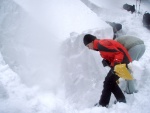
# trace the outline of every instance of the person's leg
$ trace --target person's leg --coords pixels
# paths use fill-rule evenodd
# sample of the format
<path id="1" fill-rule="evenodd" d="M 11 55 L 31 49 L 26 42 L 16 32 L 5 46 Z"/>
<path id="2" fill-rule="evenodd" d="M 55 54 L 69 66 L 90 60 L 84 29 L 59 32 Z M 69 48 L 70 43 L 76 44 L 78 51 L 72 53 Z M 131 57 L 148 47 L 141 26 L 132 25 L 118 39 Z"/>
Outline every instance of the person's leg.
<path id="1" fill-rule="evenodd" d="M 126 87 L 125 92 L 128 94 L 138 93 L 136 92 L 138 91 L 135 87 L 135 80 L 126 80 Z"/>
<path id="2" fill-rule="evenodd" d="M 99 102 L 99 105 L 106 107 L 109 104 L 110 98 L 111 97 L 111 92 L 109 86 L 106 86 L 104 85 L 104 88 L 103 88 L 102 94 Z M 105 84 L 105 83 L 104 83 Z"/>
<path id="3" fill-rule="evenodd" d="M 137 57 L 137 61 L 142 57 L 145 52 L 145 46 L 146 45 L 142 44 L 141 43 L 139 53 Z"/>
<path id="4" fill-rule="evenodd" d="M 111 93 L 112 91 L 115 96 L 117 100 L 117 101 L 122 102 L 126 102 L 125 97 L 121 90 L 116 82 L 117 79 L 118 81 L 119 77 L 111 72 L 113 71 L 111 69 L 105 79 L 104 84 L 104 89 L 103 89 L 101 97 L 99 103 L 101 106 L 107 106 L 109 103 L 111 95 Z"/>
<path id="5" fill-rule="evenodd" d="M 137 90 L 135 86 L 135 79 L 133 80 L 126 80 L 126 87 L 125 91 L 128 95 L 129 94 L 137 93 Z M 130 73 L 132 72 L 130 71 L 129 69 Z"/>
<path id="6" fill-rule="evenodd" d="M 140 45 L 135 46 L 128 51 L 133 61 L 136 60 L 138 61 L 142 56 L 144 54 L 145 50 L 145 45 L 144 44 L 140 44 Z M 126 80 L 126 87 L 125 92 L 129 94 L 136 93 L 137 91 L 135 87 L 135 81 L 133 80 Z"/>
<path id="7" fill-rule="evenodd" d="M 109 72 L 105 78 L 105 81 L 103 83 L 103 87 L 102 94 L 100 98 L 99 105 L 104 106 L 106 107 L 109 103 L 111 95 L 111 87 L 109 81 L 110 81 L 111 71 L 109 71 Z"/>
<path id="8" fill-rule="evenodd" d="M 120 78 L 115 74 L 111 75 L 113 76 L 112 81 L 113 79 L 111 86 L 111 91 L 114 95 L 116 98 L 118 102 L 122 102 L 126 103 L 126 100 L 124 95 L 122 91 L 118 85 L 116 81 Z"/>
<path id="9" fill-rule="evenodd" d="M 139 44 L 141 45 L 137 45 L 128 50 L 128 52 L 132 59 L 132 61 L 137 60 L 137 61 L 141 58 L 145 51 L 145 45 L 143 44 Z"/>
<path id="10" fill-rule="evenodd" d="M 116 98 L 118 102 L 122 102 L 126 103 L 126 100 L 124 95 L 117 83 L 114 83 L 113 85 L 112 92 Z"/>

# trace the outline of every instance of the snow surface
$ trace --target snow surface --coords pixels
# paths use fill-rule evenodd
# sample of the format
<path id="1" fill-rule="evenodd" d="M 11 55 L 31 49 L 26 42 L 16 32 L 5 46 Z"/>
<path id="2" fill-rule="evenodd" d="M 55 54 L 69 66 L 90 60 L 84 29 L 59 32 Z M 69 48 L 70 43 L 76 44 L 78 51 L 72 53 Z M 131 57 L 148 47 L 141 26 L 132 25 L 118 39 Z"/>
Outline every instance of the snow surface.
<path id="1" fill-rule="evenodd" d="M 149 5 L 149 1 L 143 0 L 140 6 L 140 14 L 132 14 L 122 9 L 122 5 L 126 3 L 135 4 L 136 0 L 116 0 L 110 1 L 112 0 L 58 0 L 60 1 L 52 0 L 7 0 L 1 0 L 0 3 L 0 76 L 0 113 L 92 113 L 149 113 L 150 101 L 149 103 L 150 97 L 150 53 L 149 55 L 150 47 L 150 31 L 143 27 L 142 22 L 142 16 L 145 11 L 150 11 Z M 115 97 L 112 95 L 109 108 L 101 107 L 94 107 L 93 105 L 98 102 L 100 97 L 104 79 L 109 69 L 102 66 L 101 61 L 102 59 L 97 52 L 89 50 L 83 45 L 83 37 L 87 32 L 95 35 L 99 38 L 113 38 L 113 33 L 112 28 L 104 22 L 107 21 L 120 22 L 123 26 L 122 30 L 117 35 L 132 35 L 143 39 L 146 46 L 146 51 L 139 61 L 133 61 L 130 65 L 137 83 L 138 93 L 130 95 L 125 94 L 127 100 L 127 104 L 121 103 L 113 104 Z M 120 86 L 124 91 L 124 80 L 120 78 Z"/>

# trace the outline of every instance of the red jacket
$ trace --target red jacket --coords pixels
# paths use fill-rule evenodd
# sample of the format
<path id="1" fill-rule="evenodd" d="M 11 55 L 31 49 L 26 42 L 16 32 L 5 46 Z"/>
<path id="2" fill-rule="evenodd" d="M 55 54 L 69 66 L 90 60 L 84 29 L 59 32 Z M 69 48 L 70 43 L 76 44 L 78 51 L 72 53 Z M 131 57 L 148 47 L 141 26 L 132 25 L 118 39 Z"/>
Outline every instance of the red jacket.
<path id="1" fill-rule="evenodd" d="M 101 40 L 96 39 L 95 41 L 94 39 L 94 49 L 100 52 L 101 57 L 110 62 L 110 66 L 112 66 L 113 67 L 115 63 L 123 63 L 127 64 L 131 62 L 132 60 L 126 48 L 118 42 L 114 40 L 110 39 L 99 39 Z"/>

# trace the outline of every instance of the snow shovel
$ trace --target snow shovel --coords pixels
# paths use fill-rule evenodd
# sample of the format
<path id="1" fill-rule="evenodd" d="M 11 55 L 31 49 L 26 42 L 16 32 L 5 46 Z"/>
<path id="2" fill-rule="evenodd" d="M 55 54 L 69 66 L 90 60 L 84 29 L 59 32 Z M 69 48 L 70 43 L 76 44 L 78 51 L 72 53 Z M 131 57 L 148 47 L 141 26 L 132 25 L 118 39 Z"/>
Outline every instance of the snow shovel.
<path id="1" fill-rule="evenodd" d="M 133 80 L 133 77 L 132 76 L 126 67 L 126 64 L 119 64 L 115 66 L 114 69 L 115 73 L 120 77 L 127 80 Z"/>

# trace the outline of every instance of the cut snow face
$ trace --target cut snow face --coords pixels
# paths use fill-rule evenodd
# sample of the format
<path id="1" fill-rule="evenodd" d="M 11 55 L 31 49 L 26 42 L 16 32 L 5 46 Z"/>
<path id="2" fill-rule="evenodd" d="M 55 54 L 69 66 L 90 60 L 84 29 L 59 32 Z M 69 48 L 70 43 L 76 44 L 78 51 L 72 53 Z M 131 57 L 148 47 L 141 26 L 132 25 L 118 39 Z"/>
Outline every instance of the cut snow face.
<path id="1" fill-rule="evenodd" d="M 98 39 L 111 38 L 112 40 L 112 35 L 111 37 L 112 32 L 113 32 L 111 27 L 105 27 L 108 25 L 105 23 L 106 25 L 102 22 L 103 23 L 100 30 L 99 29 L 95 29 L 87 31 L 86 31 L 82 34 L 72 34 L 67 40 L 63 42 L 61 49 L 63 54 L 62 63 L 62 71 L 63 81 L 65 82 L 66 94 L 69 99 L 72 103 L 77 103 L 79 104 L 79 108 L 88 105 L 86 104 L 87 102 L 89 106 L 92 106 L 94 104 L 94 100 L 96 102 L 97 97 L 99 97 L 99 90 L 101 90 L 103 85 L 101 80 L 103 80 L 106 75 L 107 70 L 106 68 L 106 71 L 103 71 L 104 69 L 101 63 L 102 58 L 100 58 L 99 52 L 91 51 L 88 50 L 83 43 L 83 38 L 86 33 L 91 33 L 96 36 L 97 36 Z M 90 99 L 84 99 L 90 97 L 93 95 L 98 95 Z M 83 106 L 80 106 L 81 102 Z M 88 101 L 91 101 L 89 104 Z"/>
<path id="2" fill-rule="evenodd" d="M 57 40 L 59 40 L 53 34 L 43 27 L 33 18 L 21 7 L 14 2 L 9 0 L 7 1 L 1 1 L 1 5 L 0 3 L 1 9 L 1 17 L 2 17 L 0 22 L 1 24 L 0 31 L 1 29 L 1 48 L 0 48 L 3 55 L 4 59 L 9 65 L 12 69 L 20 75 L 22 81 L 26 84 L 30 86 L 37 84 L 40 86 L 45 86 L 45 88 L 51 88 L 53 87 L 50 87 L 55 85 L 57 86 L 55 82 L 57 82 L 56 80 L 59 75 L 58 70 L 59 70 L 58 65 L 59 60 L 58 49 L 59 45 Z M 50 82 L 49 79 L 53 81 Z M 10 6 L 12 7 L 7 7 Z M 47 85 L 49 84 L 50 86 Z"/>
<path id="3" fill-rule="evenodd" d="M 37 1 L 21 0 L 23 1 L 17 0 L 13 1 L 7 0 L 6 2 L 4 1 L 1 2 L 1 24 L 2 22 L 1 31 L 1 47 L 2 45 L 1 51 L 5 60 L 15 72 L 17 72 L 20 76 L 22 81 L 26 84 L 30 86 L 39 84 L 37 85 L 43 86 L 43 88 L 53 89 L 55 90 L 60 81 L 59 82 L 60 73 L 60 69 L 59 65 L 60 65 L 59 57 L 61 56 L 59 47 L 60 47 L 62 40 L 66 39 L 70 34 L 71 32 L 75 32 L 80 33 L 88 29 L 99 28 L 102 26 L 107 26 L 109 30 L 112 30 L 111 27 L 104 22 L 100 19 L 80 1 L 71 1 L 63 0 L 59 1 L 59 5 L 55 0 L 50 1 L 44 0 L 46 1 Z M 114 34 L 110 31 L 112 33 L 108 36 L 110 37 Z M 12 7 L 6 7 L 10 5 Z M 102 36 L 104 34 L 99 34 Z"/>

